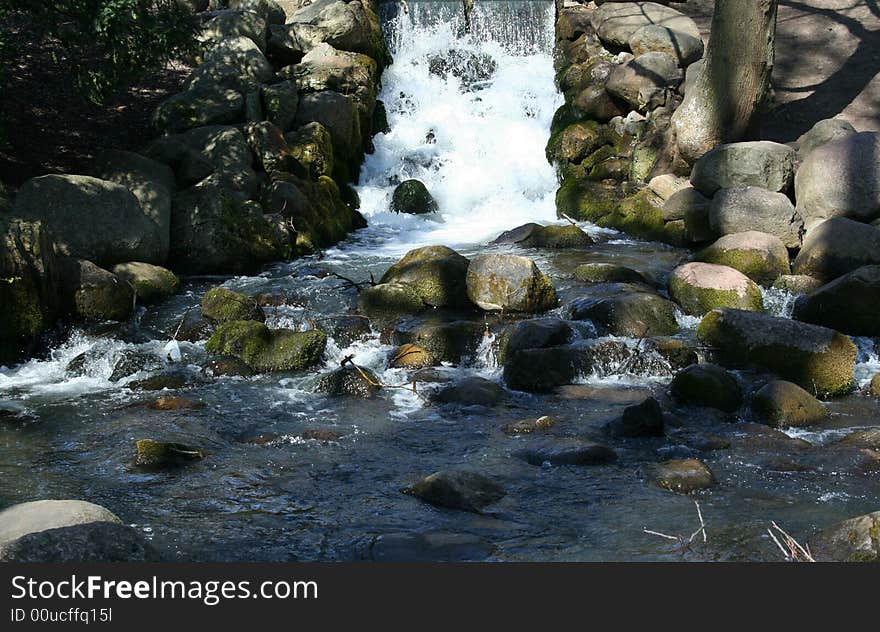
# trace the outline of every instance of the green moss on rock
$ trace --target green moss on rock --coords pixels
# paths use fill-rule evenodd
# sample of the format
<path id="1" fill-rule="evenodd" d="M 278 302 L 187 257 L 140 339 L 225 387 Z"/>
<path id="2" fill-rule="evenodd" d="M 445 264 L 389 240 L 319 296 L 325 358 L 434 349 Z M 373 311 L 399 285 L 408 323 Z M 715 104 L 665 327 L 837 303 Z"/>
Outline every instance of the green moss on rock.
<path id="1" fill-rule="evenodd" d="M 254 298 L 217 286 L 206 293 L 201 302 L 202 314 L 207 318 L 218 323 L 223 323 L 233 321 L 255 321 L 264 322 L 265 314 Z"/>
<path id="2" fill-rule="evenodd" d="M 327 337 L 324 332 L 317 330 L 302 332 L 282 329 L 271 330 L 262 323 L 254 321 L 232 321 L 221 325 L 206 344 L 207 351 L 214 354 L 237 357 L 245 362 L 249 367 L 258 372 L 301 371 L 309 368 L 319 362 L 326 346 Z"/>

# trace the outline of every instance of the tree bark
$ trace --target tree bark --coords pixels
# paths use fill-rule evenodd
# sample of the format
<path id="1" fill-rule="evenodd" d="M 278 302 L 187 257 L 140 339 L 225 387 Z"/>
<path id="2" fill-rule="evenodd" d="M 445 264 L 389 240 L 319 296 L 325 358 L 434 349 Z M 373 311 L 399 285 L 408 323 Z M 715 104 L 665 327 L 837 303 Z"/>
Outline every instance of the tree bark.
<path id="1" fill-rule="evenodd" d="M 717 145 L 742 139 L 768 93 L 774 57 L 776 21 L 778 0 L 717 0 L 714 9 L 710 39 L 699 75 L 687 91 L 683 102 L 673 115 L 671 124 L 679 159 L 691 164 L 700 156 Z"/>

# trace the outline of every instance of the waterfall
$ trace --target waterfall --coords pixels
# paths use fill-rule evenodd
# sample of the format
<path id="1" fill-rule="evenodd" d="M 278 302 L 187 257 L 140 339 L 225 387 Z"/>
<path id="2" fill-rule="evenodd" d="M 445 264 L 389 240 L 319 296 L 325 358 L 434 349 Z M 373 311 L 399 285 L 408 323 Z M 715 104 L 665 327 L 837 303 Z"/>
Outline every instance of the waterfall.
<path id="1" fill-rule="evenodd" d="M 383 23 L 395 60 L 383 75 L 382 99 L 387 108 L 390 131 L 374 138 L 375 150 L 363 164 L 358 191 L 370 226 L 355 241 L 387 254 L 397 254 L 424 244 L 445 244 L 454 247 L 484 243 L 506 230 L 527 222 L 549 223 L 556 220 L 554 197 L 559 182 L 544 153 L 552 117 L 562 98 L 555 87 L 552 58 L 555 10 L 553 2 L 506 1 L 478 1 L 472 13 L 470 30 L 466 30 L 461 2 L 408 2 L 408 12 L 400 2 L 381 4 Z M 397 183 L 412 178 L 423 181 L 438 203 L 440 211 L 430 216 L 399 215 L 390 211 L 391 196 Z"/>

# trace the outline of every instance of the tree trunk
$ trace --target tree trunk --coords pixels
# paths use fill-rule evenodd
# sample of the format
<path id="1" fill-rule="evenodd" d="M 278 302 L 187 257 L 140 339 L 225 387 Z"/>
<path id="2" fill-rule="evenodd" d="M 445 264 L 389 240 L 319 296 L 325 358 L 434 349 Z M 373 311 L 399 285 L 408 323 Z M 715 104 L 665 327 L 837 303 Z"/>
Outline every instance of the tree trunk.
<path id="1" fill-rule="evenodd" d="M 741 139 L 752 122 L 753 117 L 768 93 L 773 63 L 777 8 L 778 0 L 716 0 L 712 22 L 710 40 L 699 75 L 687 91 L 683 102 L 673 115 L 672 125 L 678 157 L 691 165 L 700 156 L 717 145 Z"/>

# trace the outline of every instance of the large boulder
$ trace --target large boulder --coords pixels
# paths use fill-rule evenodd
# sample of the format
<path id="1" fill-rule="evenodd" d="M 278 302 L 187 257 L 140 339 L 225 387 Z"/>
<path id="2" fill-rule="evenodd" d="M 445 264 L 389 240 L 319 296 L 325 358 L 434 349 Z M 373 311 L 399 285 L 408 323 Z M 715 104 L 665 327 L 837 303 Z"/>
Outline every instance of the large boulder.
<path id="1" fill-rule="evenodd" d="M 389 283 L 382 283 L 363 289 L 358 295 L 358 307 L 359 311 L 383 325 L 392 323 L 403 316 L 414 315 L 426 310 L 427 306 L 413 286 L 407 283 L 391 282 Z"/>
<path id="2" fill-rule="evenodd" d="M 576 280 L 587 283 L 614 283 L 651 285 L 647 278 L 637 271 L 628 267 L 616 264 L 598 262 L 582 264 L 575 268 L 573 275 Z"/>
<path id="3" fill-rule="evenodd" d="M 175 189 L 175 177 L 173 171 L 166 165 L 133 152 L 113 150 L 107 150 L 97 157 L 95 166 L 96 176 L 104 180 L 121 184 L 130 190 L 138 200 L 145 215 L 154 223 L 159 234 L 161 249 L 159 255 L 162 260 L 167 259 L 170 241 L 171 197 Z"/>
<path id="4" fill-rule="evenodd" d="M 426 187 L 421 181 L 414 179 L 410 179 L 402 182 L 396 187 L 392 195 L 391 210 L 397 213 L 413 214 L 417 215 L 435 213 L 438 209 L 438 205 Z"/>
<path id="5" fill-rule="evenodd" d="M 665 104 L 667 91 L 675 88 L 682 82 L 683 74 L 675 59 L 664 52 L 647 52 L 615 68 L 608 77 L 605 87 L 609 94 L 624 101 L 635 109 L 642 111 L 648 111 Z"/>
<path id="6" fill-rule="evenodd" d="M 219 326 L 206 345 L 206 350 L 210 353 L 235 357 L 241 359 L 252 369 L 257 372 L 302 371 L 312 367 L 321 360 L 328 338 L 322 331 L 314 330 L 302 332 L 283 329 L 272 330 L 257 321 L 232 321 Z"/>
<path id="7" fill-rule="evenodd" d="M 838 217 L 823 222 L 808 232 L 804 240 L 804 244 L 794 261 L 792 267 L 794 274 L 810 276 L 825 282 L 829 281 L 861 267 L 880 264 L 880 229 L 846 218 Z"/>
<path id="8" fill-rule="evenodd" d="M 466 279 L 468 296 L 472 302 L 482 309 L 488 311 L 539 312 L 551 309 L 557 305 L 556 291 L 550 279 L 540 271 L 530 258 L 515 255 L 487 254 L 475 257 L 469 265 Z"/>
<path id="9" fill-rule="evenodd" d="M 363 155 L 363 139 L 358 108 L 353 98 L 333 91 L 321 91 L 302 95 L 301 94 L 295 122 L 298 127 L 317 121 L 329 130 L 333 144 L 335 176 L 340 181 L 354 180 Z"/>
<path id="10" fill-rule="evenodd" d="M 678 334 L 679 328 L 675 316 L 675 304 L 651 292 L 643 291 L 623 292 L 609 297 L 587 297 L 576 300 L 571 307 L 571 319 L 576 320 L 590 320 L 602 335 L 610 335 L 640 338 Z"/>
<path id="11" fill-rule="evenodd" d="M 130 262 L 115 265 L 110 271 L 117 277 L 130 285 L 134 289 L 136 296 L 136 301 L 140 304 L 148 305 L 157 303 L 177 293 L 180 286 L 180 281 L 171 271 L 165 268 L 141 262 Z"/>
<path id="12" fill-rule="evenodd" d="M 838 278 L 806 295 L 799 297 L 795 304 L 793 317 L 799 320 L 829 327 L 850 335 L 880 337 L 880 265 L 863 267 Z"/>
<path id="13" fill-rule="evenodd" d="M 826 417 L 827 413 L 825 406 L 810 393 L 793 383 L 781 380 L 775 380 L 767 383 L 756 392 L 752 399 L 752 410 L 758 419 L 770 426 L 777 427 L 786 427 L 810 425 L 819 421 Z"/>
<path id="14" fill-rule="evenodd" d="M 244 97 L 240 92 L 214 84 L 204 84 L 195 88 L 189 89 L 171 96 L 160 104 L 155 111 L 152 118 L 152 125 L 159 133 L 171 133 L 180 132 L 196 127 L 237 122 L 243 118 L 245 101 Z"/>
<path id="15" fill-rule="evenodd" d="M 461 320 L 447 321 L 437 318 L 428 318 L 419 320 L 408 320 L 396 327 L 392 334 L 392 343 L 400 345 L 407 344 L 416 345 L 426 351 L 434 363 L 447 362 L 458 366 L 468 358 L 473 358 L 484 337 L 485 327 L 481 322 L 473 320 Z"/>
<path id="16" fill-rule="evenodd" d="M 381 383 L 377 375 L 371 369 L 347 365 L 329 373 L 323 374 L 315 388 L 315 391 L 333 396 L 346 396 L 367 399 L 374 397 L 381 389 Z"/>
<path id="17" fill-rule="evenodd" d="M 754 364 L 765 368 L 820 396 L 829 396 L 848 392 L 852 387 L 857 348 L 848 337 L 828 328 L 742 310 L 719 308 L 708 313 L 698 326 L 697 334 L 701 341 L 713 348 L 722 361 L 741 364 Z"/>
<path id="18" fill-rule="evenodd" d="M 283 81 L 278 83 L 262 86 L 260 93 L 262 106 L 266 119 L 285 132 L 289 131 L 294 124 L 299 103 L 299 92 L 295 81 Z"/>
<path id="19" fill-rule="evenodd" d="M 362 117 L 361 121 L 363 129 L 369 132 L 369 121 L 375 107 L 378 81 L 377 63 L 370 57 L 360 53 L 338 50 L 326 43 L 321 43 L 309 51 L 299 63 L 282 69 L 279 74 L 283 77 L 294 81 L 301 92 L 317 92 L 325 90 L 331 90 L 352 96 L 358 104 Z"/>
<path id="20" fill-rule="evenodd" d="M 473 376 L 443 388 L 433 394 L 431 401 L 441 404 L 447 404 L 463 406 L 480 406 L 491 407 L 506 399 L 507 393 L 503 387 L 492 381 L 481 377 Z"/>
<path id="21" fill-rule="evenodd" d="M 301 177 L 306 177 L 307 173 L 304 167 L 299 164 L 287 142 L 282 129 L 268 121 L 246 123 L 242 129 L 249 146 L 256 159 L 258 165 L 272 178 L 277 178 L 279 173 L 286 174 L 295 174 Z"/>
<path id="22" fill-rule="evenodd" d="M 670 7 L 653 2 L 609 2 L 603 4 L 592 13 L 590 21 L 602 41 L 617 48 L 626 48 L 634 34 L 645 26 L 656 25 L 683 33 L 697 39 L 701 37 L 698 26 L 691 18 Z"/>
<path id="23" fill-rule="evenodd" d="M 312 179 L 316 179 L 323 175 L 330 177 L 334 171 L 334 158 L 331 134 L 327 128 L 317 121 L 302 126 L 286 134 L 285 138 L 292 154 L 307 171 Z"/>
<path id="24" fill-rule="evenodd" d="M 670 277 L 669 284 L 670 297 L 678 303 L 686 313 L 699 316 L 717 307 L 727 307 L 755 311 L 763 311 L 763 296 L 757 284 L 739 271 L 727 266 L 698 262 L 692 262 L 676 268 Z"/>
<path id="25" fill-rule="evenodd" d="M 136 260 L 160 264 L 164 263 L 163 235 L 153 218 L 144 211 L 135 195 L 122 185 L 88 176 L 68 175 L 47 175 L 28 180 L 20 189 L 15 199 L 12 211 L 13 216 L 26 220 L 41 221 L 52 232 L 56 253 L 86 259 L 102 266 Z"/>
<path id="26" fill-rule="evenodd" d="M 560 226 L 555 225 L 545 226 L 534 223 L 529 223 L 503 233 L 491 243 L 496 244 L 515 244 L 522 247 L 531 248 L 552 248 L 556 249 L 577 248 L 587 248 L 594 243 L 593 239 L 577 225 L 571 224 Z"/>
<path id="27" fill-rule="evenodd" d="M 252 40 L 261 51 L 265 52 L 268 25 L 263 17 L 254 11 L 234 10 L 220 10 L 208 15 L 208 19 L 202 25 L 198 38 L 199 42 L 206 48 L 210 48 L 225 39 L 243 36 Z"/>
<path id="28" fill-rule="evenodd" d="M 287 19 L 287 13 L 280 3 L 275 0 L 224 0 L 225 5 L 228 9 L 242 11 L 246 11 L 255 13 L 264 19 L 267 24 L 275 25 L 284 24 Z"/>
<path id="29" fill-rule="evenodd" d="M 68 257 L 59 259 L 61 297 L 64 309 L 75 319 L 90 322 L 113 320 L 119 321 L 127 319 L 132 312 L 134 293 L 132 286 L 112 273 L 99 267 L 92 262 Z"/>
<path id="30" fill-rule="evenodd" d="M 701 39 L 690 34 L 657 24 L 651 24 L 642 27 L 631 36 L 628 42 L 630 50 L 637 56 L 650 52 L 662 52 L 673 58 L 680 67 L 684 68 L 703 57 L 704 47 Z"/>
<path id="31" fill-rule="evenodd" d="M 853 135 L 857 132 L 854 127 L 848 122 L 842 119 L 833 118 L 819 121 L 809 130 L 802 135 L 797 141 L 798 149 L 798 156 L 802 160 L 816 149 L 830 142 Z"/>
<path id="32" fill-rule="evenodd" d="M 202 315 L 213 322 L 221 324 L 232 321 L 249 320 L 265 322 L 265 315 L 261 307 L 254 298 L 222 287 L 215 287 L 208 291 L 203 297 L 200 304 Z"/>
<path id="33" fill-rule="evenodd" d="M 463 470 L 436 472 L 422 479 L 403 491 L 435 506 L 479 513 L 488 506 L 502 499 L 507 494 L 502 487 L 486 476 L 476 472 Z"/>
<path id="34" fill-rule="evenodd" d="M 847 135 L 822 145 L 809 153 L 798 170 L 795 180 L 795 190 L 798 209 L 808 228 L 820 221 L 834 217 L 848 217 L 862 221 L 869 221 L 880 216 L 880 132 L 863 132 Z"/>
<path id="35" fill-rule="evenodd" d="M 258 45 L 251 38 L 241 35 L 223 38 L 207 50 L 204 55 L 204 63 L 220 63 L 237 68 L 242 76 L 249 78 L 258 84 L 270 82 L 275 77 L 275 71 Z"/>
<path id="36" fill-rule="evenodd" d="M 711 202 L 708 213 L 709 226 L 713 234 L 717 236 L 755 230 L 779 237 L 787 248 L 796 248 L 800 246 L 804 223 L 786 194 L 769 191 L 764 188 L 753 186 L 719 189 Z"/>
<path id="37" fill-rule="evenodd" d="M 119 518 L 104 507 L 81 500 L 42 500 L 13 505 L 0 512 L 0 562 L 61 563 L 90 562 L 94 563 L 158 561 L 158 555 L 149 543 L 135 530 L 122 524 Z"/>
<path id="38" fill-rule="evenodd" d="M 731 267 L 741 272 L 759 284 L 769 286 L 780 276 L 790 273 L 788 252 L 781 240 L 777 236 L 755 231 L 729 234 L 722 237 L 695 255 L 698 261 Z"/>
<path id="39" fill-rule="evenodd" d="M 691 184 L 701 192 L 711 197 L 718 189 L 747 186 L 755 186 L 776 192 L 789 190 L 793 181 L 796 152 L 791 147 L 768 141 L 751 141 L 721 145 L 711 150 L 699 158 L 694 165 L 691 175 Z"/>
<path id="40" fill-rule="evenodd" d="M 721 367 L 713 364 L 704 363 L 692 365 L 676 373 L 670 385 L 670 390 L 674 398 L 681 403 L 689 405 L 704 406 L 714 408 L 727 412 L 735 412 L 742 402 L 742 392 L 736 379 L 733 375 Z"/>
<path id="41" fill-rule="evenodd" d="M 526 349 L 545 348 L 565 344 L 571 341 L 574 334 L 573 328 L 566 322 L 557 318 L 545 318 L 519 321 L 505 331 L 498 341 L 498 361 L 502 364 L 506 363 L 506 359 L 518 352 Z"/>
<path id="42" fill-rule="evenodd" d="M 433 307 L 467 307 L 471 305 L 467 292 L 467 277 L 469 262 L 467 258 L 446 246 L 427 246 L 410 251 L 398 262 L 389 268 L 381 279 L 380 283 L 402 283 L 410 285 L 425 305 Z"/>
<path id="43" fill-rule="evenodd" d="M 851 562 L 880 562 L 880 511 L 878 511 L 841 522 L 821 532 L 812 545 L 819 560 L 826 561 Z"/>

